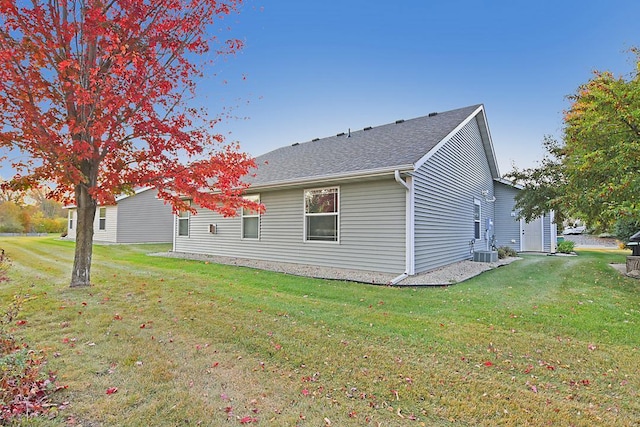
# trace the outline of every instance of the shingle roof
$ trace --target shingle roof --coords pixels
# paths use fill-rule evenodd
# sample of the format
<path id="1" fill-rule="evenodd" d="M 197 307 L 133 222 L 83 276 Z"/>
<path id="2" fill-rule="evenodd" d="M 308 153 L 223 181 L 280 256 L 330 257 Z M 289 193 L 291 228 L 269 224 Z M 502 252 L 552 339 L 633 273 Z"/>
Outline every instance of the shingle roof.
<path id="1" fill-rule="evenodd" d="M 356 174 L 395 168 L 409 169 L 447 136 L 452 131 L 481 106 L 479 104 L 458 109 L 370 128 L 366 130 L 351 131 L 349 136 L 345 134 L 279 148 L 256 158 L 257 169 L 254 176 L 246 179 L 252 186 L 272 185 L 300 181 L 308 181 L 317 178 Z"/>

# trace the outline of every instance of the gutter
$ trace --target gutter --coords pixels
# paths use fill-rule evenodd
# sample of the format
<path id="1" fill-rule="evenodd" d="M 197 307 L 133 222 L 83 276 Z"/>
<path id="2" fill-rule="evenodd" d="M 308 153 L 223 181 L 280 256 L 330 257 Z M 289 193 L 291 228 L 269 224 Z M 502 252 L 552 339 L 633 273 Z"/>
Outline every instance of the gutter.
<path id="1" fill-rule="evenodd" d="M 247 183 L 250 189 L 260 190 L 265 189 L 310 185 L 332 181 L 336 182 L 357 179 L 375 178 L 402 171 L 413 171 L 413 165 L 401 165 L 391 168 L 382 168 L 357 171 L 346 173 L 329 174 L 310 177 L 298 178 L 254 184 L 249 181 Z"/>

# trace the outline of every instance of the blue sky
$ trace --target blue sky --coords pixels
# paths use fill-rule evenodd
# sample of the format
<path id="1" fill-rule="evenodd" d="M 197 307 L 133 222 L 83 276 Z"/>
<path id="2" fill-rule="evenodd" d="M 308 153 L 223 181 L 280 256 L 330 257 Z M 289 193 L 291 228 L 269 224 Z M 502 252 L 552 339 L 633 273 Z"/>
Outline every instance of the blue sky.
<path id="1" fill-rule="evenodd" d="M 233 36 L 246 40 L 246 48 L 238 55 L 221 61 L 214 67 L 216 74 L 205 81 L 198 92 L 198 100 L 214 115 L 229 107 L 236 118 L 227 120 L 219 128 L 230 140 L 239 140 L 242 150 L 256 156 L 281 146 L 359 129 L 480 103 L 484 104 L 501 173 L 509 172 L 513 162 L 520 168 L 533 166 L 543 155 L 541 142 L 545 135 L 560 136 L 562 113 L 569 105 L 566 96 L 591 77 L 594 69 L 609 70 L 618 75 L 630 73 L 635 65 L 627 49 L 640 43 L 639 25 L 640 2 L 632 0 L 591 1 L 558 0 L 518 1 L 461 0 L 443 1 L 419 0 L 386 1 L 344 0 L 305 1 L 301 0 L 247 0 L 241 14 L 226 19 Z"/>

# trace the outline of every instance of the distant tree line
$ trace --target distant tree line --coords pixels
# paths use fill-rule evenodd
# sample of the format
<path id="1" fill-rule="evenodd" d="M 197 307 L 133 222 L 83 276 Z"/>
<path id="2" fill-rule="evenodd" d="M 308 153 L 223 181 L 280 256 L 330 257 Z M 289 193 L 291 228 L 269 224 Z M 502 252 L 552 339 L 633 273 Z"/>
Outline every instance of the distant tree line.
<path id="1" fill-rule="evenodd" d="M 65 212 L 62 208 L 62 204 L 58 202 L 47 198 L 45 189 L 30 190 L 26 193 L 7 190 L 0 190 L 0 233 L 64 233 L 67 228 L 67 221 Z"/>

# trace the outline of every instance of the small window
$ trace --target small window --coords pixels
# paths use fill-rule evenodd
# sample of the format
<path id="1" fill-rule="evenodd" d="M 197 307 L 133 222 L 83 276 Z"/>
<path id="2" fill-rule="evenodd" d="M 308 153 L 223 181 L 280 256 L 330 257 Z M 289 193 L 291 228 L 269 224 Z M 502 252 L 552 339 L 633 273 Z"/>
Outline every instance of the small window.
<path id="1" fill-rule="evenodd" d="M 188 210 L 184 210 L 179 212 L 178 217 L 178 236 L 189 236 L 189 227 L 190 213 Z"/>
<path id="2" fill-rule="evenodd" d="M 247 208 L 242 208 L 242 239 L 259 239 L 260 231 L 260 212 Z M 253 202 L 260 203 L 260 195 L 249 195 L 244 197 L 244 198 Z"/>
<path id="3" fill-rule="evenodd" d="M 100 208 L 99 209 L 99 230 L 106 230 L 106 207 L 102 207 Z"/>
<path id="4" fill-rule="evenodd" d="M 73 210 L 69 210 L 68 215 L 68 228 L 69 230 L 73 229 L 73 215 L 74 211 Z"/>
<path id="5" fill-rule="evenodd" d="M 477 240 L 481 239 L 481 201 L 477 199 L 474 199 L 474 238 Z"/>
<path id="6" fill-rule="evenodd" d="M 339 191 L 338 187 L 308 190 L 304 190 L 305 224 L 305 241 L 324 241 L 337 242 L 339 235 Z"/>

